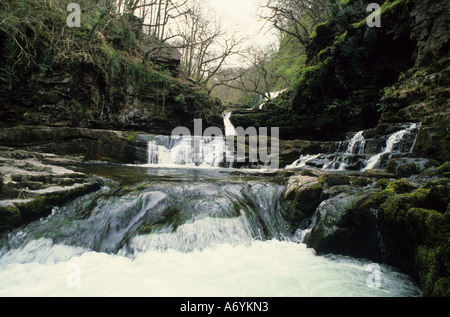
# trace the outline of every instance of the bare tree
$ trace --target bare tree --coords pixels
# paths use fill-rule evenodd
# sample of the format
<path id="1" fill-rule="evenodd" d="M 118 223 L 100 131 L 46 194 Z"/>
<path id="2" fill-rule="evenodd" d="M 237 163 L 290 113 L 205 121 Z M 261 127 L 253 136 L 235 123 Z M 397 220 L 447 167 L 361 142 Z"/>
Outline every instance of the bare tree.
<path id="1" fill-rule="evenodd" d="M 221 73 L 221 76 L 216 78 L 215 86 L 223 86 L 244 92 L 249 95 L 255 95 L 262 99 L 268 100 L 272 99 L 271 91 L 273 92 L 278 81 L 277 76 L 276 78 L 273 61 L 275 49 L 271 47 L 260 48 L 254 47 L 245 55 L 245 59 L 246 66 L 241 68 Z"/>
<path id="2" fill-rule="evenodd" d="M 143 23 L 144 32 L 150 35 L 156 39 L 162 41 L 166 40 L 168 37 L 172 37 L 168 28 L 172 21 L 187 13 L 187 6 L 188 0 L 118 0 L 117 2 L 118 12 L 131 13 L 137 15 L 142 19 Z"/>
<path id="3" fill-rule="evenodd" d="M 338 4 L 340 0 L 266 0 L 262 8 L 265 9 L 261 15 L 261 17 L 271 23 L 279 31 L 290 35 L 298 39 L 302 45 L 306 46 L 309 42 L 310 37 L 313 31 L 315 26 L 325 21 L 329 13 L 332 4 Z"/>
<path id="4" fill-rule="evenodd" d="M 179 26 L 179 34 L 181 38 L 178 45 L 182 50 L 182 65 L 184 73 L 189 76 L 197 83 L 203 86 L 207 87 L 214 75 L 225 65 L 228 58 L 242 53 L 242 48 L 243 38 L 241 38 L 236 30 L 232 32 L 225 32 L 220 19 L 215 17 L 212 13 L 205 12 L 205 7 L 198 2 L 193 1 L 192 5 Z M 208 88 L 212 89 L 211 84 Z"/>

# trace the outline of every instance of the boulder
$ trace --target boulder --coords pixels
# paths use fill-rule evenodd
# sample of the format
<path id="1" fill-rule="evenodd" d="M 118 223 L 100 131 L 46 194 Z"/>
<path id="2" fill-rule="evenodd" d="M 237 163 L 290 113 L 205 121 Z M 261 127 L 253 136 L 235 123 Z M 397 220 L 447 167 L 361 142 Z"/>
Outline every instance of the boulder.
<path id="1" fill-rule="evenodd" d="M 284 213 L 285 218 L 295 227 L 302 222 L 311 218 L 322 201 L 323 186 L 316 177 L 304 176 L 295 176 L 290 178 L 287 190 L 284 198 L 289 202 L 289 206 Z"/>

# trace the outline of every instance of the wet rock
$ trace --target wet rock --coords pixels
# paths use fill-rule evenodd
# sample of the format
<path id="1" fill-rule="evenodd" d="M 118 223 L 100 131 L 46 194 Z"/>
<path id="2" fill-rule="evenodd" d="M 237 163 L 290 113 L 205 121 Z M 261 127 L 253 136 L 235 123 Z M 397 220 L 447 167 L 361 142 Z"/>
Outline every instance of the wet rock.
<path id="1" fill-rule="evenodd" d="M 320 182 L 328 187 L 331 187 L 339 185 L 350 185 L 350 178 L 348 175 L 337 173 L 329 173 L 322 175 L 319 180 L 319 182 Z"/>
<path id="2" fill-rule="evenodd" d="M 101 183 L 98 179 L 55 165 L 51 165 L 44 162 L 47 155 L 40 153 L 28 152 L 21 150 L 9 150 L 0 151 L 0 173 L 1 177 L 0 196 L 0 231 L 4 231 L 40 218 L 49 215 L 53 208 L 81 196 L 96 190 L 100 189 Z M 54 159 L 56 157 L 49 155 Z"/>
<path id="3" fill-rule="evenodd" d="M 315 211 L 322 201 L 323 186 L 316 177 L 304 176 L 295 176 L 290 178 L 286 193 L 285 194 L 285 198 L 289 203 L 289 207 L 285 214 L 286 219 L 293 224 L 294 227 L 305 220 L 311 218 Z"/>
<path id="4" fill-rule="evenodd" d="M 13 152 L 16 158 L 32 155 L 36 156 L 35 152 L 47 153 L 51 153 L 62 156 L 80 156 L 87 160 L 94 160 L 133 164 L 139 162 L 146 163 L 146 150 L 147 144 L 141 142 L 136 132 L 126 132 L 106 130 L 97 130 L 81 128 L 59 127 L 25 126 L 20 126 L 13 128 L 7 128 L 0 130 L 0 145 L 9 146 L 22 147 L 30 152 Z M 45 154 L 47 159 L 52 159 L 49 154 Z"/>

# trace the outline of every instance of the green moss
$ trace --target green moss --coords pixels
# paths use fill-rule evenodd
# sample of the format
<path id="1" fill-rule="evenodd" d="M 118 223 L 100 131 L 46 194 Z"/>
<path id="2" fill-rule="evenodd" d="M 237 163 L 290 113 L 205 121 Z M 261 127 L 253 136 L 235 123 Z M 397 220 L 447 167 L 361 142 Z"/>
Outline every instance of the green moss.
<path id="1" fill-rule="evenodd" d="M 319 182 L 307 184 L 297 189 L 296 188 L 294 199 L 290 204 L 288 209 L 285 213 L 286 219 L 294 224 L 299 224 L 300 222 L 313 216 L 314 213 L 321 202 L 321 198 L 323 189 L 323 184 Z"/>
<path id="2" fill-rule="evenodd" d="M 348 35 L 348 31 L 345 31 L 344 33 L 338 36 L 337 35 L 333 44 L 336 46 L 341 44 L 346 40 Z"/>
<path id="3" fill-rule="evenodd" d="M 127 140 L 134 143 L 135 142 L 136 142 L 138 135 L 138 133 L 137 132 L 133 132 L 129 134 L 127 138 Z"/>
<path id="4" fill-rule="evenodd" d="M 319 33 L 326 31 L 327 25 L 328 25 L 327 22 L 325 22 L 317 25 L 316 25 L 310 37 L 310 39 L 311 41 L 315 39 Z"/>
<path id="5" fill-rule="evenodd" d="M 49 203 L 49 198 L 45 197 L 40 197 L 27 204 L 23 205 L 19 207 L 21 215 L 21 221 L 26 222 L 34 220 L 39 218 L 50 213 L 54 206 Z"/>
<path id="6" fill-rule="evenodd" d="M 389 0 L 384 2 L 380 9 L 380 13 L 379 13 L 382 17 L 386 17 L 387 14 L 391 15 L 395 15 L 396 9 L 400 9 L 400 4 L 404 4 L 408 2 L 410 0 L 401 0 L 389 1 Z M 364 18 L 364 19 L 358 22 L 353 24 L 353 27 L 357 29 L 367 26 L 367 18 Z"/>
<path id="7" fill-rule="evenodd" d="M 371 194 L 365 196 L 356 201 L 356 203 L 351 207 L 352 211 L 356 214 L 364 213 L 372 209 L 376 209 L 390 197 L 394 195 L 395 195 L 395 191 L 391 189 L 392 190 L 385 190 L 381 191 Z"/>
<path id="8" fill-rule="evenodd" d="M 448 173 L 450 173 L 450 162 L 446 162 L 441 166 L 436 169 L 436 174 L 441 176 L 445 176 L 448 177 Z"/>
<path id="9" fill-rule="evenodd" d="M 341 185 L 350 185 L 350 180 L 351 180 L 349 176 L 341 174 L 336 174 L 330 173 L 328 174 L 323 174 L 319 179 L 319 183 L 329 186 L 329 187 Z"/>
<path id="10" fill-rule="evenodd" d="M 417 189 L 413 194 L 413 198 L 414 198 L 416 202 L 420 202 L 425 201 L 431 190 L 430 188 L 420 187 L 422 188 Z"/>
<path id="11" fill-rule="evenodd" d="M 375 187 L 379 188 L 386 189 L 386 188 L 391 182 L 392 181 L 388 179 L 384 179 L 384 178 L 379 180 L 375 183 Z"/>
<path id="12" fill-rule="evenodd" d="M 379 207 L 383 212 L 384 220 L 391 225 L 393 224 L 397 224 L 402 222 L 405 216 L 406 212 L 413 201 L 413 197 L 410 195 L 394 195 L 385 200 Z"/>
<path id="13" fill-rule="evenodd" d="M 405 180 L 398 180 L 394 182 L 391 182 L 386 188 L 386 190 L 393 190 L 394 192 L 398 194 L 411 192 L 415 187 Z"/>
<path id="14" fill-rule="evenodd" d="M 432 209 L 435 204 L 436 198 L 432 198 L 432 193 L 443 186 L 438 182 L 431 182 L 413 192 L 391 196 L 379 207 L 383 221 L 383 227 L 391 248 L 397 249 L 397 261 L 402 258 L 411 261 L 408 265 L 417 275 L 424 292 L 425 296 L 442 296 L 449 293 L 442 287 L 449 284 L 448 266 L 450 233 L 450 218 L 448 214 Z"/>
<path id="15" fill-rule="evenodd" d="M 13 206 L 4 207 L 0 207 L 0 230 L 3 230 L 8 228 L 15 224 L 19 223 L 21 218 L 20 211 L 20 209 L 15 205 L 11 205 Z"/>
<path id="16" fill-rule="evenodd" d="M 352 177 L 350 180 L 351 184 L 355 186 L 357 186 L 364 187 L 369 185 L 373 183 L 373 182 L 370 178 L 360 177 Z"/>

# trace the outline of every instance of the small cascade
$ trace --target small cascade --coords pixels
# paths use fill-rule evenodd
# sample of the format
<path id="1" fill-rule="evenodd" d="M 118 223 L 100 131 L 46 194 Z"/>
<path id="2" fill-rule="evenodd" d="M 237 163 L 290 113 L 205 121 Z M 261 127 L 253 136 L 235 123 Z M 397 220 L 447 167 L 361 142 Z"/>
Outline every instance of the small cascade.
<path id="1" fill-rule="evenodd" d="M 232 113 L 224 113 L 223 116 L 224 119 L 225 133 L 226 136 L 235 136 L 236 134 L 235 128 L 231 122 L 230 118 L 231 118 Z"/>
<path id="2" fill-rule="evenodd" d="M 361 132 L 356 133 L 349 142 L 348 146 L 346 150 L 342 155 L 336 156 L 333 160 L 328 163 L 324 164 L 323 169 L 331 169 L 338 170 L 342 171 L 346 169 L 348 165 L 354 157 L 356 155 L 364 155 L 365 150 L 366 140 L 364 136 L 364 131 L 359 131 Z M 340 143 L 339 148 L 343 145 Z"/>
<path id="3" fill-rule="evenodd" d="M 406 129 L 397 132 L 390 136 L 387 141 L 385 149 L 380 153 L 371 157 L 368 161 L 366 166 L 363 170 L 372 169 L 376 167 L 379 166 L 381 158 L 385 155 L 389 155 L 394 152 L 401 153 L 401 148 L 399 148 L 400 143 L 405 137 L 407 135 L 419 128 L 419 124 L 413 124 Z M 408 152 L 411 153 L 415 144 L 415 139 L 413 144 Z"/>
<path id="4" fill-rule="evenodd" d="M 288 169 L 298 169 L 304 167 L 312 167 L 319 168 L 324 170 L 339 171 L 351 170 L 356 171 L 363 171 L 376 168 L 383 168 L 392 156 L 397 155 L 408 155 L 413 151 L 415 143 L 421 124 L 415 123 L 401 126 L 401 129 L 392 134 L 376 138 L 368 138 L 369 132 L 368 130 L 356 132 L 350 139 L 338 143 L 335 152 L 330 154 L 324 154 L 308 155 L 302 156 L 292 164 L 286 167 Z"/>
<path id="5" fill-rule="evenodd" d="M 249 223 L 242 211 L 242 216 L 235 218 L 213 218 L 209 217 L 179 226 L 175 232 L 172 228 L 165 228 L 150 235 L 139 235 L 132 239 L 126 249 L 126 252 L 132 252 L 133 254 L 146 252 L 150 250 L 176 250 L 180 252 L 186 252 L 201 251 L 216 245 L 227 244 L 231 245 L 250 244 L 253 240 L 252 231 Z"/>
<path id="6" fill-rule="evenodd" d="M 264 108 L 265 106 L 267 101 L 270 100 L 274 99 L 281 95 L 281 94 L 287 90 L 288 89 L 284 89 L 279 91 L 274 92 L 270 92 L 270 99 L 266 97 L 263 97 L 264 102 L 259 105 L 259 110 L 265 109 Z"/>
<path id="7" fill-rule="evenodd" d="M 190 136 L 168 137 L 159 136 L 157 137 L 151 137 L 148 141 L 147 151 L 148 157 L 147 165 L 157 165 L 169 167 L 174 166 L 201 167 L 230 167 L 235 158 L 234 149 L 228 146 L 225 138 L 221 137 L 204 137 Z"/>
<path id="8" fill-rule="evenodd" d="M 147 164 L 168 167 L 177 167 L 181 166 L 188 167 L 220 167 L 231 168 L 236 160 L 234 142 L 228 142 L 228 138 L 236 135 L 236 131 L 230 120 L 232 113 L 224 113 L 223 115 L 225 130 L 225 136 L 203 137 L 205 136 L 169 136 L 141 135 L 147 141 Z"/>

